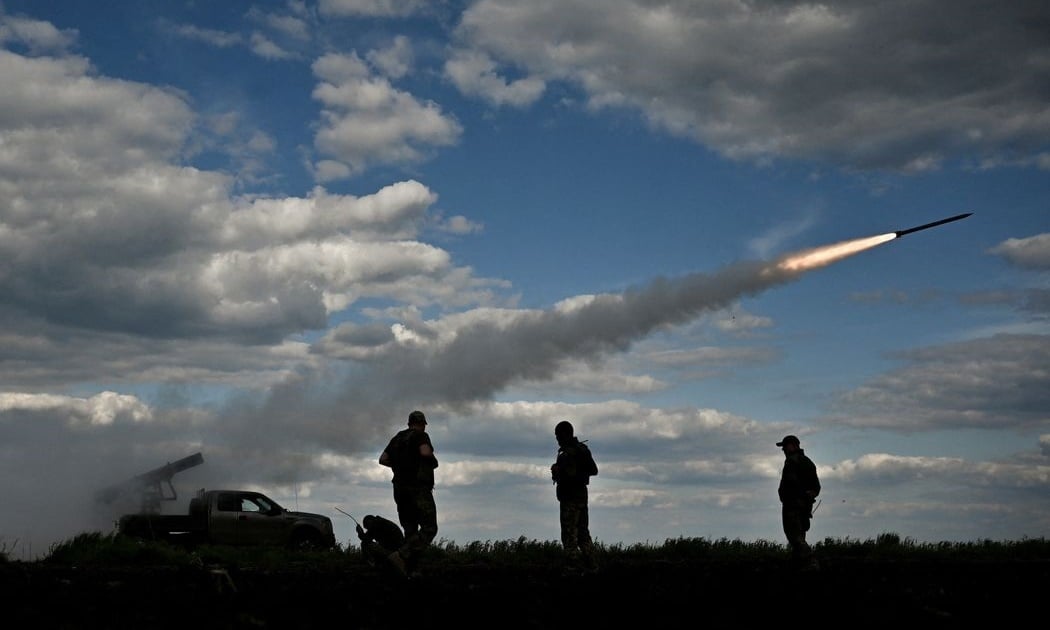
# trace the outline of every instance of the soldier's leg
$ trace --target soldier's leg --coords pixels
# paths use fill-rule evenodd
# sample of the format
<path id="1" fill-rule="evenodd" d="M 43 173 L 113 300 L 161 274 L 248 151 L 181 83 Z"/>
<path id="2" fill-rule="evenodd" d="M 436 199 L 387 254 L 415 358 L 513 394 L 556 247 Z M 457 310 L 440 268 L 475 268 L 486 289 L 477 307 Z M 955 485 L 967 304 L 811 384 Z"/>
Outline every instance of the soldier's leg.
<path id="1" fill-rule="evenodd" d="M 419 518 L 417 509 L 414 489 L 410 487 L 400 486 L 394 486 L 394 497 L 399 521 L 406 539 L 416 533 L 419 527 Z"/>
<path id="2" fill-rule="evenodd" d="M 560 517 L 561 540 L 564 549 L 572 555 L 576 553 L 579 549 L 578 531 L 579 513 L 578 505 L 571 501 L 566 501 L 562 500 L 559 505 Z"/>
<path id="3" fill-rule="evenodd" d="M 797 510 L 789 509 L 785 508 L 782 513 L 783 526 L 786 537 L 792 553 L 792 557 L 796 560 L 804 560 L 808 558 L 811 552 L 805 536 L 809 521 L 808 516 Z"/>
<path id="4" fill-rule="evenodd" d="M 436 504 L 434 499 L 432 490 L 427 489 L 423 489 L 419 491 L 416 498 L 419 527 L 418 538 L 422 547 L 429 546 L 436 537 L 438 530 Z"/>
<path id="5" fill-rule="evenodd" d="M 597 563 L 592 538 L 589 529 L 589 511 L 587 503 L 584 503 L 579 506 L 579 516 L 577 524 L 577 539 L 582 557 L 588 569 L 597 569 Z"/>
<path id="6" fill-rule="evenodd" d="M 406 565 L 410 573 L 418 564 L 420 555 L 434 540 L 438 531 L 436 504 L 434 500 L 432 491 L 428 489 L 418 489 L 414 497 L 415 512 L 418 529 L 412 536 L 407 537 L 401 551 L 401 555 L 405 558 Z"/>

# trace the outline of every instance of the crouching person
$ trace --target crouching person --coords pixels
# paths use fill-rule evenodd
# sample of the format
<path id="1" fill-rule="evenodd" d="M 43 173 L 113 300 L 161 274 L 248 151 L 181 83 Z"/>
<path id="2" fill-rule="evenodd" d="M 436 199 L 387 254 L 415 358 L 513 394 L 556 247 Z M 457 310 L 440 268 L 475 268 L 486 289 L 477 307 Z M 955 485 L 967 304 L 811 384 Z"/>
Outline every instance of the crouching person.
<path id="1" fill-rule="evenodd" d="M 362 524 L 357 526 L 356 530 L 361 543 L 362 554 L 368 564 L 374 566 L 377 560 L 382 562 L 393 552 L 400 548 L 404 543 L 405 538 L 399 526 L 393 522 L 380 516 L 374 515 L 367 515 L 362 519 Z"/>

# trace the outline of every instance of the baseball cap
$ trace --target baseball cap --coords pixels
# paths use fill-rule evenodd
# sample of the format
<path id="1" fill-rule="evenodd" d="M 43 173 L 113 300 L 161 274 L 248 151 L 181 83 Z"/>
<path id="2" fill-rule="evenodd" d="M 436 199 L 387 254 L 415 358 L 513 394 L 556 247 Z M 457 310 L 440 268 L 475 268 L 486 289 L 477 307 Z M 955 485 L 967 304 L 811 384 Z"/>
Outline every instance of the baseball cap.
<path id="1" fill-rule="evenodd" d="M 776 446 L 781 447 L 786 443 L 793 443 L 797 446 L 800 445 L 800 441 L 796 436 L 792 435 L 787 435 L 781 441 L 776 443 Z"/>

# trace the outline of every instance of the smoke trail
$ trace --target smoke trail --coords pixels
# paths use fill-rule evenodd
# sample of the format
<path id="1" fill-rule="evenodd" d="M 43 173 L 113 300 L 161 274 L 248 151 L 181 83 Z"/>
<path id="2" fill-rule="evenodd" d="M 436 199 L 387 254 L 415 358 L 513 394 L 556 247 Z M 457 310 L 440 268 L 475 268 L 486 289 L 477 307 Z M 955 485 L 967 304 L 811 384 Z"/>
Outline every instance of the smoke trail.
<path id="1" fill-rule="evenodd" d="M 368 355 L 346 364 L 348 370 L 339 384 L 330 381 L 331 373 L 304 374 L 273 389 L 262 405 L 252 404 L 227 409 L 208 449 L 235 444 L 239 459 L 265 458 L 272 472 L 280 459 L 308 478 L 309 464 L 293 458 L 294 453 L 310 453 L 317 447 L 336 452 L 349 452 L 383 437 L 391 419 L 401 420 L 413 408 L 456 410 L 489 400 L 515 382 L 552 380 L 564 363 L 579 360 L 599 361 L 609 355 L 628 350 L 632 344 L 660 328 L 688 322 L 702 314 L 725 308 L 740 299 L 794 281 L 806 273 L 893 239 L 893 233 L 795 252 L 772 261 L 748 261 L 731 264 L 713 273 L 696 273 L 676 278 L 658 278 L 619 294 L 579 296 L 546 310 L 517 311 L 480 309 L 435 320 L 399 323 L 387 332 L 386 342 L 376 344 L 375 331 L 369 328 Z M 331 331 L 316 350 L 332 358 L 352 356 L 353 324 Z M 318 392 L 331 390 L 336 385 L 333 396 L 320 396 Z"/>
<path id="2" fill-rule="evenodd" d="M 464 403 L 487 398 L 517 380 L 545 380 L 552 377 L 561 363 L 571 360 L 592 359 L 623 350 L 660 327 L 688 322 L 703 313 L 723 309 L 737 300 L 792 281 L 811 270 L 823 267 L 893 239 L 894 233 L 837 243 L 790 254 L 773 261 L 734 263 L 714 273 L 697 273 L 673 279 L 660 278 L 622 293 L 577 298 L 571 305 L 545 310 L 472 318 L 449 334 L 439 322 L 415 325 L 412 345 L 399 345 L 373 364 L 374 370 L 351 386 L 357 404 L 380 395 L 390 400 L 404 399 L 406 392 L 419 399 L 448 404 Z"/>

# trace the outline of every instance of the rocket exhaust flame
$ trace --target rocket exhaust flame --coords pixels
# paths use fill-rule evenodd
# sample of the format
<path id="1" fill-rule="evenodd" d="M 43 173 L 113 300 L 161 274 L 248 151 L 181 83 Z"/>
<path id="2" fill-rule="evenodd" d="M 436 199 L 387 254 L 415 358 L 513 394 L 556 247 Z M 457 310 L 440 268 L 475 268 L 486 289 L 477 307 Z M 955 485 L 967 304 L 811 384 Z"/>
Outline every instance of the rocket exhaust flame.
<path id="1" fill-rule="evenodd" d="M 847 241 L 816 248 L 793 254 L 779 261 L 775 266 L 777 270 L 796 272 L 806 271 L 829 265 L 840 260 L 872 248 L 896 238 L 894 232 L 880 235 Z"/>
<path id="2" fill-rule="evenodd" d="M 969 217 L 973 213 L 964 213 L 944 219 L 907 229 L 869 237 L 847 241 L 820 247 L 789 255 L 776 263 L 773 269 L 781 271 L 796 272 L 801 272 L 825 266 L 905 235 Z"/>

